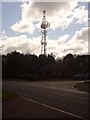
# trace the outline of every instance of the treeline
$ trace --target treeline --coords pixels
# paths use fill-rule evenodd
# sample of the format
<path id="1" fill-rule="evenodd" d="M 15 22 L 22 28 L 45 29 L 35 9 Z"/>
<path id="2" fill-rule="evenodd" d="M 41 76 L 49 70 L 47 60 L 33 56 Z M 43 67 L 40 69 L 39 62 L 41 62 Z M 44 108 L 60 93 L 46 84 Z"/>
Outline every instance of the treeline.
<path id="1" fill-rule="evenodd" d="M 52 54 L 50 55 L 44 56 L 46 55 L 40 55 L 38 56 L 30 54 L 21 54 L 18 52 L 14 51 L 14 52 L 9 53 L 6 55 L 2 55 L 2 75 L 3 79 L 6 78 L 24 79 L 35 80 L 45 79 L 50 78 L 68 79 L 68 78 L 72 79 L 77 74 L 85 74 L 90 73 L 89 68 L 88 70 L 90 55 L 77 55 L 68 54 L 62 59 L 55 60 L 54 56 Z"/>

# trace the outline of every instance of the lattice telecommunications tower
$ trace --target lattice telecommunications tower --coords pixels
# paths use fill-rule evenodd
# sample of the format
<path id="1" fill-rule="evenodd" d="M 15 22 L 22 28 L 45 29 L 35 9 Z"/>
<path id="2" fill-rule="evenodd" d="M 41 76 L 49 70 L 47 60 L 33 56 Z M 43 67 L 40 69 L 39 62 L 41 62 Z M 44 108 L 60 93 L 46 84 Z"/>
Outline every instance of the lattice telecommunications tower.
<path id="1" fill-rule="evenodd" d="M 46 40 L 47 28 L 50 27 L 50 22 L 49 24 L 46 20 L 46 11 L 43 11 L 43 17 L 41 25 L 41 31 L 42 35 L 41 46 L 41 54 L 47 55 L 46 54 L 46 49 L 47 41 Z"/>

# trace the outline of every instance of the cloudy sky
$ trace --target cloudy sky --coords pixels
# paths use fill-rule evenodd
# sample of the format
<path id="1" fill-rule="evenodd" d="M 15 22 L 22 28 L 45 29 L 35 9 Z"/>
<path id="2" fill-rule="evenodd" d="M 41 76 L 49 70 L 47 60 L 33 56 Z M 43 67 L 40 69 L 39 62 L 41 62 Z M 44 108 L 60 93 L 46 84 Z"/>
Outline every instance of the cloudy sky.
<path id="1" fill-rule="evenodd" d="M 76 54 L 87 54 L 88 52 L 88 31 L 90 30 L 88 21 L 89 17 L 89 16 L 88 12 L 90 8 L 89 4 L 89 0 L 71 0 L 67 2 L 66 0 L 58 2 L 39 2 L 41 1 L 36 2 L 24 2 L 26 1 L 24 0 L 15 2 L 10 1 L 6 0 L 9 2 L 4 1 L 0 3 L 0 9 L 2 9 L 2 22 L 0 21 L 2 25 L 0 36 L 0 47 L 3 46 L 2 49 L 2 54 L 6 54 L 11 52 L 12 51 L 16 50 L 22 53 L 29 53 L 39 55 L 41 52 L 41 42 L 40 44 L 41 38 L 41 30 L 40 26 L 42 21 L 42 11 L 46 9 L 46 18 L 49 23 L 50 21 L 50 27 L 47 31 L 47 54 L 53 53 L 56 57 L 60 57 L 64 56 L 69 53 Z M 29 1 L 31 0 L 25 0 Z"/>

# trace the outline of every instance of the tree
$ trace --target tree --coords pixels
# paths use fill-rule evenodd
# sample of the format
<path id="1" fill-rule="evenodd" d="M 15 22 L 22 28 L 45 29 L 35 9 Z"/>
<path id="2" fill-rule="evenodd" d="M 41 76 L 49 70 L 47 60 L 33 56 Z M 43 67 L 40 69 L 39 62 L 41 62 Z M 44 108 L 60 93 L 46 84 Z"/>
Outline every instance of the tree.
<path id="1" fill-rule="evenodd" d="M 23 55 L 18 52 L 15 51 L 9 54 L 7 54 L 7 58 L 6 65 L 8 72 L 7 70 L 8 74 L 16 74 L 21 73 L 24 63 L 24 61 L 23 57 L 24 59 Z"/>
<path id="2" fill-rule="evenodd" d="M 90 56 L 90 55 L 77 55 L 75 58 L 72 54 L 68 54 L 62 59 L 55 60 L 54 56 L 52 55 L 39 55 L 39 57 L 35 55 L 29 54 L 23 55 L 25 54 L 19 54 L 21 53 L 15 51 L 10 53 L 9 53 L 6 55 L 2 55 L 2 68 L 3 76 L 11 75 L 9 76 L 14 75 L 12 74 L 17 75 L 21 74 L 22 75 L 21 78 L 24 75 L 28 75 L 28 74 L 33 76 L 38 75 L 41 71 L 42 70 L 50 71 L 52 73 L 56 72 L 60 73 L 62 79 L 63 78 L 71 78 L 77 74 L 83 73 L 84 74 L 90 73 L 90 70 L 88 66 L 90 66 L 88 60 L 89 62 Z M 46 77 L 47 79 L 47 76 Z M 59 77 L 60 79 L 60 76 Z"/>

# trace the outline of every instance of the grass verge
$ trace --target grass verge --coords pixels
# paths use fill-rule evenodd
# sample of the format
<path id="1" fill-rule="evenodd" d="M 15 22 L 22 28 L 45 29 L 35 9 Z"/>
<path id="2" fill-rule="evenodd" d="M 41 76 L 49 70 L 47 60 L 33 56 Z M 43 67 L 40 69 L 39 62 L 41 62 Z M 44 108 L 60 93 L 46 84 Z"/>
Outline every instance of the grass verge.
<path id="1" fill-rule="evenodd" d="M 18 96 L 16 93 L 11 92 L 4 89 L 2 89 L 2 102 L 5 102 Z"/>
<path id="2" fill-rule="evenodd" d="M 74 87 L 80 90 L 85 92 L 90 93 L 90 82 L 85 82 L 81 83 L 78 83 L 74 85 Z"/>

